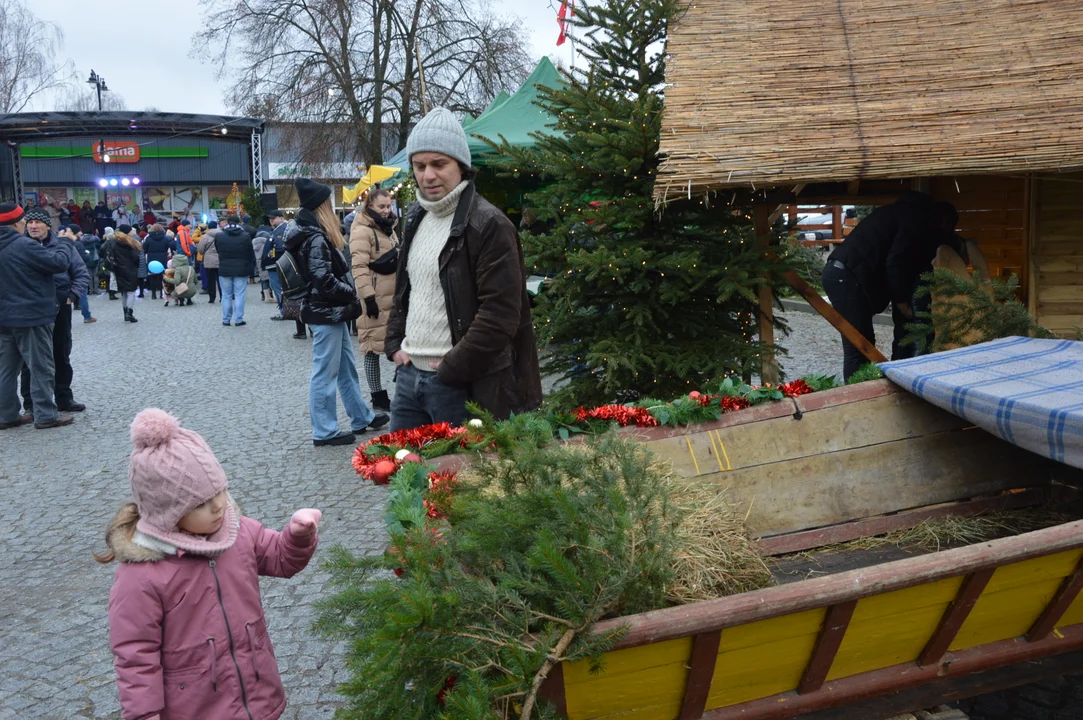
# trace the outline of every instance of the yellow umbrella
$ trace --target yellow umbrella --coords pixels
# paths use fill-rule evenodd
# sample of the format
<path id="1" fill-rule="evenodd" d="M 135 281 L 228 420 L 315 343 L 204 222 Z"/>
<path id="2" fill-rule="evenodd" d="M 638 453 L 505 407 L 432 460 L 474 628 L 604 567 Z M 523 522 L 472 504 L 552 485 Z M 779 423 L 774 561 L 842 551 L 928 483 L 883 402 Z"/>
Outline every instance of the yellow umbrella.
<path id="1" fill-rule="evenodd" d="M 381 182 L 395 175 L 401 168 L 395 167 L 378 165 L 369 167 L 367 174 L 363 176 L 355 186 L 343 189 L 343 199 L 348 204 L 353 204 L 362 193 L 374 184 Z"/>

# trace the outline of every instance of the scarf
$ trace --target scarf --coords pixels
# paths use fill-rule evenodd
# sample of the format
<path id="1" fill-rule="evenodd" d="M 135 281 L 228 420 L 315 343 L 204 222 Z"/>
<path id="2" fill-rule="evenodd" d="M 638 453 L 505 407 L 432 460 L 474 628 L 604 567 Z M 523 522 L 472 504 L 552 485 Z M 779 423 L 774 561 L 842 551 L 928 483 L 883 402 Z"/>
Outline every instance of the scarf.
<path id="1" fill-rule="evenodd" d="M 391 236 L 394 230 L 396 219 L 392 216 L 384 217 L 370 208 L 365 210 L 369 217 L 386 236 Z"/>

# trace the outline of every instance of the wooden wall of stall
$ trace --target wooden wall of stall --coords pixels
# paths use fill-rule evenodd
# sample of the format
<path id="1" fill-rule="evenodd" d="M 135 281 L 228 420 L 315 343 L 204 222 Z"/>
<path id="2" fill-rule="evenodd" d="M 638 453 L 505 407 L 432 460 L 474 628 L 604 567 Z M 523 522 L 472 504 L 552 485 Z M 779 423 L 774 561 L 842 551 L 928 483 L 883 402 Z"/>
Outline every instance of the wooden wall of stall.
<path id="1" fill-rule="evenodd" d="M 1033 178 L 1030 193 L 1032 197 L 1030 259 L 1030 278 L 1032 289 L 1028 296 L 1031 311 L 1038 323 L 1063 336 L 1075 338 L 1078 328 L 1083 327 L 1083 174 Z"/>
<path id="2" fill-rule="evenodd" d="M 956 178 L 950 177 L 939 177 L 930 179 L 929 192 L 938 200 L 951 202 L 959 212 L 958 232 L 964 237 L 977 240 L 988 261 L 992 276 L 1006 278 L 1013 274 L 1019 275 L 1021 286 L 1021 297 L 1026 297 L 1028 280 L 1026 260 L 1026 238 L 1027 204 L 1026 179 L 1001 176 L 961 176 Z"/>

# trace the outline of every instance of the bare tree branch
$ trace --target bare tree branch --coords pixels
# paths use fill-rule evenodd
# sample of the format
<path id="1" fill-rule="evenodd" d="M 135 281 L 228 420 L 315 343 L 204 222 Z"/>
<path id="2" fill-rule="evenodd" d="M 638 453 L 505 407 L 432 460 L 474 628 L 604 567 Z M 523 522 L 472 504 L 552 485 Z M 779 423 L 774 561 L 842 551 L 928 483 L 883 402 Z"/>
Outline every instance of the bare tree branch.
<path id="1" fill-rule="evenodd" d="M 375 164 L 383 160 L 385 148 L 401 147 L 421 111 L 416 55 L 422 56 L 429 98 L 457 112 L 479 113 L 502 90 L 514 91 L 534 68 L 523 27 L 517 18 L 496 15 L 487 0 L 199 0 L 207 11 L 210 43 L 193 43 L 192 56 L 228 68 L 233 80 L 230 96 L 234 107 L 280 122 L 306 125 L 297 138 L 298 160 L 311 161 L 339 155 Z M 387 127 L 393 128 L 393 143 L 385 142 Z"/>
<path id="2" fill-rule="evenodd" d="M 73 68 L 69 62 L 61 62 L 57 58 L 63 46 L 63 33 L 57 24 L 41 21 L 19 0 L 0 0 L 0 113 L 18 113 L 29 107 L 35 98 L 47 92 L 62 89 L 70 85 L 73 75 Z"/>

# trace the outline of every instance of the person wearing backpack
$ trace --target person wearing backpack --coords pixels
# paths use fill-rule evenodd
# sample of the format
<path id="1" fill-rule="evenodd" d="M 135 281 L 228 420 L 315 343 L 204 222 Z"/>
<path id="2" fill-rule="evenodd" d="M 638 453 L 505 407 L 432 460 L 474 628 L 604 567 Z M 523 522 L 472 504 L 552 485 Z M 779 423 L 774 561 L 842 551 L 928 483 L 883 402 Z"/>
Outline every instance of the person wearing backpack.
<path id="1" fill-rule="evenodd" d="M 361 314 L 362 308 L 343 251 L 345 244 L 338 219 L 334 214 L 331 187 L 303 178 L 295 183 L 302 208 L 295 220 L 297 232 L 286 239 L 287 254 L 279 260 L 295 264 L 307 286 L 302 299 L 301 320 L 311 326 L 314 340 L 309 406 L 314 446 L 354 444 L 355 434 L 383 427 L 391 420 L 387 414 L 373 412 L 362 397 L 348 323 Z M 351 422 L 350 432 L 339 432 L 336 397 L 339 393 Z"/>
<path id="2" fill-rule="evenodd" d="M 271 320 L 278 321 L 284 320 L 282 288 L 276 264 L 285 249 L 285 235 L 288 224 L 281 210 L 276 209 L 270 212 L 269 222 L 272 228 L 272 232 L 269 240 L 265 245 L 260 264 L 262 269 L 266 271 L 271 290 L 276 300 L 278 308 L 278 314 L 271 317 Z"/>

